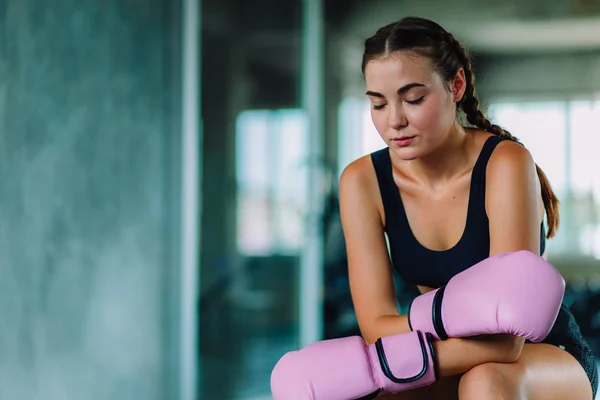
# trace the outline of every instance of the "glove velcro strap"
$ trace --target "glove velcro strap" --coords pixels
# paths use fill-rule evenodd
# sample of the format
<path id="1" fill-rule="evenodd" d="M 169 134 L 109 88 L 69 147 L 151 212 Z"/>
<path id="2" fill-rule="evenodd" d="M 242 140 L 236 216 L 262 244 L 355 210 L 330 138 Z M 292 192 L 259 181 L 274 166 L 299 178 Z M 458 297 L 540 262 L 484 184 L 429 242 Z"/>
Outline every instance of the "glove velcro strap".
<path id="1" fill-rule="evenodd" d="M 423 332 L 418 331 L 408 334 L 402 334 L 403 339 L 401 344 L 399 340 L 399 335 L 382 339 L 378 339 L 375 345 L 381 369 L 385 376 L 392 382 L 399 384 L 408 384 L 419 381 L 428 374 L 430 366 L 435 358 L 431 344 L 431 340 L 429 336 L 425 340 Z M 408 369 L 416 372 L 412 376 L 400 377 L 394 371 L 394 369 Z M 387 356 L 398 365 L 391 366 Z M 420 371 L 415 371 L 414 365 L 421 365 Z M 418 339 L 418 344 L 415 340 L 414 333 Z M 387 342 L 384 348 L 384 341 Z M 410 362 L 412 365 L 405 365 Z M 433 376 L 435 380 L 435 370 Z M 417 384 L 415 387 L 421 386 Z M 386 349 L 388 353 L 386 356 Z"/>
<path id="2" fill-rule="evenodd" d="M 434 328 L 437 336 L 442 340 L 448 339 L 448 335 L 445 330 L 442 318 L 442 303 L 445 290 L 447 286 L 443 286 L 438 290 L 436 292 L 433 300 L 432 313 L 432 319 Z"/>
<path id="3" fill-rule="evenodd" d="M 433 310 L 434 300 L 437 290 L 425 293 L 414 298 L 411 302 L 407 316 L 409 327 L 411 331 L 432 332 L 436 337 L 435 327 L 433 321 Z"/>

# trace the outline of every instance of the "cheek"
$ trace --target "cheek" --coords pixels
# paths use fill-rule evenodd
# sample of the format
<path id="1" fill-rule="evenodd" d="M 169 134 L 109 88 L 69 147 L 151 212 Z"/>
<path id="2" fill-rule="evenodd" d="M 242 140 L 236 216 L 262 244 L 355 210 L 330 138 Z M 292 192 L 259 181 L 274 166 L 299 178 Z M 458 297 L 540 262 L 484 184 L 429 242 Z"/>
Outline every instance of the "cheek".
<path id="1" fill-rule="evenodd" d="M 447 104 L 446 99 L 438 97 L 436 98 L 431 98 L 426 102 L 419 106 L 414 106 L 407 110 L 407 115 L 409 122 L 416 130 L 420 131 L 433 133 L 446 128 L 453 123 L 454 119 L 452 108 Z"/>

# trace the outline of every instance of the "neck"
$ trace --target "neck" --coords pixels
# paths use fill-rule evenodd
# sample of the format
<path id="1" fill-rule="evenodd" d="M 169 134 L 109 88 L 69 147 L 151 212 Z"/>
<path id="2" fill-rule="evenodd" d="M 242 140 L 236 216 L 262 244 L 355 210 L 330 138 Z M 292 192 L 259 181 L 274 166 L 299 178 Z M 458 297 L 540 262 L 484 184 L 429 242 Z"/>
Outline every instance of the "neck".
<path id="1" fill-rule="evenodd" d="M 447 138 L 442 145 L 433 152 L 423 157 L 413 160 L 409 164 L 410 170 L 415 179 L 430 187 L 435 188 L 443 185 L 449 181 L 465 172 L 470 162 L 468 152 L 468 146 L 471 141 L 471 137 L 459 123 L 455 123 L 452 128 Z"/>

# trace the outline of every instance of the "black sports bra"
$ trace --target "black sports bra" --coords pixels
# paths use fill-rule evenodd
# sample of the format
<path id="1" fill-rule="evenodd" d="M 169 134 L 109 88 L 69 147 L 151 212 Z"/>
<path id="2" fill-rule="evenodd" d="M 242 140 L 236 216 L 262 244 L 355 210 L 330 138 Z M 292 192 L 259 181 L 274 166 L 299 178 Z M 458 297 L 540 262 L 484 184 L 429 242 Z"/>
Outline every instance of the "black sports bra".
<path id="1" fill-rule="evenodd" d="M 486 141 L 472 171 L 466 225 L 462 237 L 454 247 L 444 251 L 437 251 L 426 248 L 415 238 L 409 224 L 402 202 L 399 190 L 394 181 L 389 150 L 385 148 L 371 154 L 372 160 L 377 177 L 386 219 L 385 231 L 389 240 L 392 263 L 402 278 L 414 284 L 435 288 L 445 285 L 452 277 L 489 256 L 490 245 L 489 222 L 485 207 L 486 166 L 493 151 L 499 142 L 507 139 L 497 136 L 490 136 Z M 543 222 L 540 230 L 541 254 L 545 251 L 545 230 Z"/>

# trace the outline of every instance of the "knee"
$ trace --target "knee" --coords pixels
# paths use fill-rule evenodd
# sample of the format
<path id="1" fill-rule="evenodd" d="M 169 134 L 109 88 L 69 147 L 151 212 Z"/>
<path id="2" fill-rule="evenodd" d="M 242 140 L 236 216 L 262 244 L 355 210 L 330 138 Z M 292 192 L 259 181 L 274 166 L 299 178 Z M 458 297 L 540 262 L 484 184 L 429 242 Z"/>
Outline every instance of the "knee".
<path id="1" fill-rule="evenodd" d="M 520 398 L 519 391 L 519 384 L 505 374 L 502 370 L 502 365 L 491 363 L 486 363 L 475 367 L 468 371 L 461 377 L 459 385 L 459 400 L 483 399 L 487 400 L 498 399 L 511 399 Z"/>

